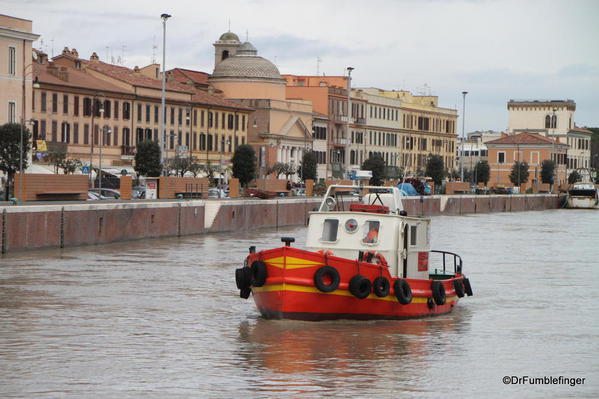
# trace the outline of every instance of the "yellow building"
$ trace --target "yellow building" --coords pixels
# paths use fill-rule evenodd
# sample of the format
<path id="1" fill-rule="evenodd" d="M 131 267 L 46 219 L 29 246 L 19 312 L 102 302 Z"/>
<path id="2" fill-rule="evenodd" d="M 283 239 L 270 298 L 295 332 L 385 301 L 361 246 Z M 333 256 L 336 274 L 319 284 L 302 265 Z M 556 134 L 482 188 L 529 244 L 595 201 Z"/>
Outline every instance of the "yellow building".
<path id="1" fill-rule="evenodd" d="M 456 167 L 455 154 L 457 139 L 456 130 L 457 110 L 438 107 L 438 97 L 414 95 L 407 91 L 392 91 L 373 88 L 354 88 L 352 92 L 352 97 L 363 98 L 368 103 L 365 117 L 366 127 L 362 146 L 357 147 L 357 151 L 364 151 L 366 159 L 375 153 L 380 154 L 389 166 L 397 166 L 402 168 L 409 174 L 414 174 L 425 169 L 427 156 L 433 154 L 442 156 L 446 170 L 451 170 Z"/>
<path id="2" fill-rule="evenodd" d="M 41 87 L 34 92 L 33 115 L 36 122 L 34 129 L 35 139 L 45 142 L 50 149 L 54 148 L 66 150 L 69 157 L 81 159 L 84 164 L 98 165 L 102 153 L 102 166 L 119 170 L 124 166 L 132 165 L 136 144 L 145 139 L 160 141 L 161 78 L 157 64 L 131 69 L 121 66 L 102 62 L 95 52 L 89 59 L 82 59 L 75 49 L 64 48 L 62 54 L 49 61 L 45 53 L 35 52 L 33 72 Z M 236 147 L 247 142 L 247 128 L 249 108 L 197 88 L 195 85 L 178 83 L 172 76 L 167 84 L 166 95 L 166 120 L 165 159 L 181 156 L 191 157 L 203 164 L 227 163 Z"/>
<path id="3" fill-rule="evenodd" d="M 7 123 L 20 123 L 31 118 L 31 114 L 32 73 L 31 58 L 32 43 L 40 36 L 32 33 L 32 21 L 0 14 L 0 125 Z"/>

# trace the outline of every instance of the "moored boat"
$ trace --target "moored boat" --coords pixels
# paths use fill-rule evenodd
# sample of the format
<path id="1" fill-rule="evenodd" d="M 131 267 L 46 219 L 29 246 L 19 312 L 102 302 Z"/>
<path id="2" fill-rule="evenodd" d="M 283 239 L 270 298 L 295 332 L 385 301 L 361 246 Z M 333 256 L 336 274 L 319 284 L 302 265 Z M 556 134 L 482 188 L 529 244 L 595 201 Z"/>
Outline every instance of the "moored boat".
<path id="1" fill-rule="evenodd" d="M 379 187 L 334 185 L 329 187 L 318 210 L 310 213 L 305 250 L 293 247 L 294 237 L 283 237 L 284 246 L 257 252 L 252 246 L 243 267 L 236 270 L 236 282 L 242 298 L 248 298 L 251 294 L 260 313 L 266 318 L 312 320 L 339 319 L 398 319 L 431 316 L 451 312 L 462 296 L 472 294 L 469 280 L 464 276 L 461 256 L 451 252 L 430 250 L 430 218 L 408 216 L 402 205 L 400 191 L 395 187 Z"/>
<path id="2" fill-rule="evenodd" d="M 568 190 L 567 199 L 567 208 L 581 208 L 586 209 L 599 208 L 599 192 L 593 183 L 576 183 Z"/>

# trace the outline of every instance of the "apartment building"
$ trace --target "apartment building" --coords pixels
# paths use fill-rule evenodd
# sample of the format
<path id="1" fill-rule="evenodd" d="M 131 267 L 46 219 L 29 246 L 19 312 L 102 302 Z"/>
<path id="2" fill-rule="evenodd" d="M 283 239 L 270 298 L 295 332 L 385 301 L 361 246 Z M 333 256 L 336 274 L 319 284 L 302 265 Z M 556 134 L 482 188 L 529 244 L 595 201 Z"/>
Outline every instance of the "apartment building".
<path id="1" fill-rule="evenodd" d="M 507 104 L 509 121 L 508 131 L 513 134 L 521 132 L 534 132 L 568 145 L 567 164 L 568 174 L 574 170 L 578 170 L 589 179 L 588 168 L 590 167 L 591 147 L 590 143 L 592 134 L 589 130 L 577 127 L 575 121 L 576 102 L 570 99 L 564 100 L 516 100 L 510 99 Z"/>
<path id="2" fill-rule="evenodd" d="M 164 144 L 165 159 L 181 156 L 190 157 L 203 164 L 225 162 L 229 159 L 237 146 L 246 143 L 249 108 L 206 92 L 190 84 L 179 83 L 172 76 L 167 84 L 165 121 L 166 135 L 161 137 L 161 80 L 158 64 L 133 69 L 102 62 L 94 52 L 89 59 L 81 58 L 76 49 L 65 48 L 61 54 L 51 60 L 43 52 L 35 51 L 33 71 L 40 87 L 34 91 L 32 109 L 36 122 L 33 130 L 36 149 L 64 149 L 69 157 L 81 159 L 84 164 L 98 165 L 101 152 L 103 167 L 132 165 L 136 144 L 145 139 L 151 139 Z"/>

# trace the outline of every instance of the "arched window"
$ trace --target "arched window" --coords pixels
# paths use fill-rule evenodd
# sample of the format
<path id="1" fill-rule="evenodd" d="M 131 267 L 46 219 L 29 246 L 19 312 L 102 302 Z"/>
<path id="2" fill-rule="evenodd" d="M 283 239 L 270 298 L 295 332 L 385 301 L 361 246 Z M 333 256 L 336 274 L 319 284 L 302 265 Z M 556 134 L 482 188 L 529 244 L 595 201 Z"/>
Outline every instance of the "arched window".
<path id="1" fill-rule="evenodd" d="M 550 115 L 546 115 L 545 120 L 545 128 L 551 128 L 551 117 Z"/>
<path id="2" fill-rule="evenodd" d="M 227 50 L 223 50 L 222 54 L 221 61 L 223 61 L 228 58 L 229 58 L 229 51 Z"/>
<path id="3" fill-rule="evenodd" d="M 557 119 L 556 115 L 552 115 L 551 120 L 551 128 L 556 128 L 557 124 Z"/>

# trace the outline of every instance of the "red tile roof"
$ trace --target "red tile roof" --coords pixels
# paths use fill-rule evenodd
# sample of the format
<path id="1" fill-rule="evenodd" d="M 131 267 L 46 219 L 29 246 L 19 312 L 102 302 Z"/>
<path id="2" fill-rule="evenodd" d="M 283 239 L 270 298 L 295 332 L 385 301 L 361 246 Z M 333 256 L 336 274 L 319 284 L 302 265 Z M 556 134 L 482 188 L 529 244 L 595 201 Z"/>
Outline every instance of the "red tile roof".
<path id="1" fill-rule="evenodd" d="M 485 144 L 523 144 L 560 144 L 556 141 L 548 138 L 536 133 L 523 132 L 516 135 L 510 135 L 486 142 Z"/>
<path id="2" fill-rule="evenodd" d="M 166 72 L 167 74 L 171 74 L 177 82 L 182 83 L 192 82 L 198 84 L 208 86 L 208 78 L 210 74 L 204 72 L 191 70 L 182 68 L 175 68 Z"/>
<path id="3" fill-rule="evenodd" d="M 162 80 L 151 78 L 140 73 L 132 70 L 126 67 L 110 64 L 100 61 L 92 61 L 81 59 L 79 60 L 89 68 L 130 84 L 136 86 L 159 89 L 162 89 Z M 193 88 L 176 82 L 167 82 L 166 89 L 169 91 L 188 93 L 193 93 Z"/>
<path id="4" fill-rule="evenodd" d="M 124 94 L 131 94 L 129 91 L 91 75 L 82 70 L 71 68 L 62 69 L 53 63 L 41 64 L 33 61 L 34 80 L 36 77 L 40 84 L 45 84 L 59 85 L 68 87 L 88 89 L 96 90 L 106 92 L 114 92 Z M 60 79 L 57 75 L 63 74 L 66 79 Z"/>
<path id="5" fill-rule="evenodd" d="M 34 61 L 34 71 L 40 82 L 44 83 L 112 92 L 116 92 L 128 94 L 134 94 L 132 92 L 86 72 L 85 69 L 66 68 L 68 79 L 64 80 L 50 73 L 49 68 L 53 67 L 55 63 L 43 64 Z M 61 54 L 53 59 L 64 57 L 82 62 L 87 68 L 134 86 L 162 89 L 162 79 L 154 79 L 125 67 L 106 63 L 99 61 L 92 61 L 74 57 L 70 54 Z M 233 101 L 228 100 L 187 84 L 172 81 L 167 83 L 167 99 L 174 100 L 168 96 L 168 92 L 177 92 L 190 94 L 192 102 L 204 105 L 216 107 L 234 108 L 240 110 L 250 111 L 254 109 Z M 205 73 L 185 70 L 191 76 L 196 79 Z"/>

